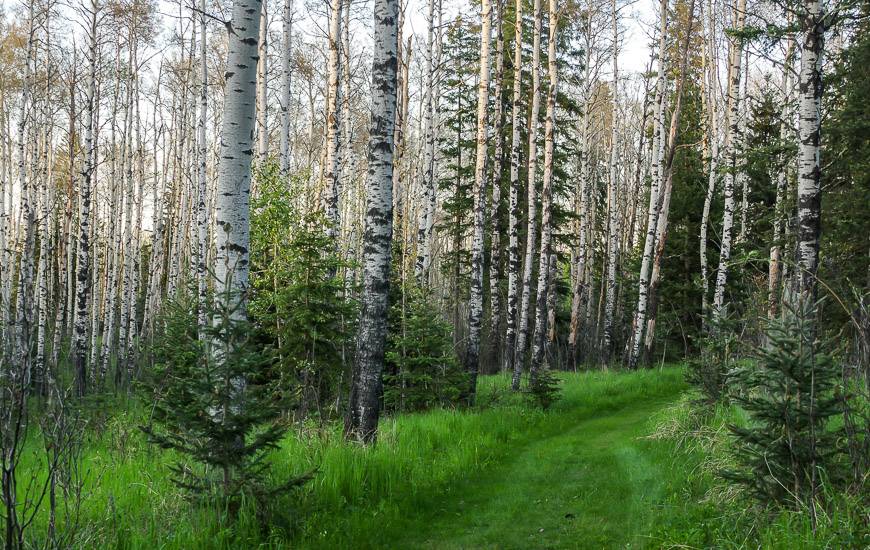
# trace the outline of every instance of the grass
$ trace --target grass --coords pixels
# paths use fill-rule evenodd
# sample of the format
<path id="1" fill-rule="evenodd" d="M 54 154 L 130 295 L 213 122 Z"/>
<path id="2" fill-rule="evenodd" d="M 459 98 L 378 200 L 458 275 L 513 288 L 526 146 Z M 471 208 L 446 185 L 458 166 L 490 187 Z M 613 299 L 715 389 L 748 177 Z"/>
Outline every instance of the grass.
<path id="1" fill-rule="evenodd" d="M 383 419 L 377 446 L 365 447 L 343 442 L 339 427 L 293 431 L 271 457 L 276 482 L 316 468 L 317 476 L 300 492 L 275 499 L 263 510 L 248 502 L 234 521 L 223 510 L 189 503 L 171 482 L 168 467 L 177 457 L 147 445 L 135 425 L 142 420 L 130 412 L 113 415 L 99 433 L 89 431 L 82 456 L 86 492 L 74 545 L 79 548 L 157 549 L 232 548 L 559 548 L 764 547 L 799 548 L 850 547 L 863 540 L 854 528 L 855 512 L 832 519 L 830 533 L 812 535 L 800 514 L 780 514 L 760 519 L 737 498 L 722 498 L 725 488 L 713 475 L 719 460 L 726 460 L 724 424 L 740 418 L 734 409 L 716 411 L 717 422 L 698 422 L 686 400 L 682 368 L 626 373 L 600 372 L 562 375 L 562 398 L 547 412 L 540 411 L 507 390 L 507 377 L 482 377 L 478 406 L 469 410 L 438 410 Z M 44 515 L 30 531 L 35 538 L 45 532 Z M 38 470 L 38 454 L 28 454 L 30 470 Z"/>

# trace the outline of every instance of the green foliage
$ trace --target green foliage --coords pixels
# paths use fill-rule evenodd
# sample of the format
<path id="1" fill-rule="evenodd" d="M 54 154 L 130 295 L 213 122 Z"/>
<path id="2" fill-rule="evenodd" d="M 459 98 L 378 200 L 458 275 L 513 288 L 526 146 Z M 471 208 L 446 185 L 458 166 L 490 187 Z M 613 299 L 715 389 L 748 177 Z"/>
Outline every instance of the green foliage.
<path id="1" fill-rule="evenodd" d="M 756 350 L 756 362 L 734 370 L 735 399 L 751 418 L 748 425 L 731 427 L 737 443 L 738 467 L 725 473 L 727 477 L 748 486 L 751 493 L 763 503 L 789 503 L 797 507 L 814 505 L 823 478 L 836 480 L 839 476 L 837 461 L 838 450 L 837 437 L 831 426 L 831 420 L 842 415 L 842 402 L 835 393 L 840 383 L 840 371 L 831 357 L 822 351 L 822 344 L 813 338 L 813 317 L 815 312 L 799 313 L 792 309 L 780 320 L 770 321 L 767 332 L 768 345 Z"/>
<path id="2" fill-rule="evenodd" d="M 302 397 L 299 407 L 302 414 L 327 415 L 326 404 L 334 402 L 340 392 L 345 362 L 346 347 L 352 334 L 355 306 L 345 295 L 342 278 L 335 275 L 348 266 L 340 258 L 334 241 L 328 238 L 324 229 L 327 222 L 321 212 L 301 213 L 296 205 L 297 199 L 287 181 L 280 177 L 274 165 L 267 165 L 259 175 L 259 192 L 253 202 L 252 223 L 252 279 L 253 293 L 249 312 L 277 352 L 281 385 L 285 393 L 301 387 Z M 291 186 L 301 187 L 302 182 L 290 181 Z"/>
<path id="3" fill-rule="evenodd" d="M 390 308 L 384 380 L 384 407 L 391 411 L 417 411 L 439 406 L 452 406 L 458 403 L 462 392 L 467 385 L 467 376 L 458 361 L 453 346 L 453 329 L 442 317 L 425 292 L 412 283 L 398 287 Z"/>
<path id="4" fill-rule="evenodd" d="M 175 483 L 195 496 L 229 501 L 235 505 L 246 495 L 269 493 L 262 483 L 267 467 L 266 454 L 277 447 L 286 430 L 277 420 L 284 404 L 277 394 L 272 374 L 273 356 L 269 348 L 256 341 L 257 330 L 239 314 L 240 301 L 236 299 L 219 300 L 207 306 L 207 316 L 213 322 L 201 328 L 202 340 L 198 336 L 196 306 L 192 300 L 182 297 L 179 301 L 167 303 L 158 324 L 161 329 L 160 337 L 155 339 L 155 366 L 144 384 L 149 400 L 153 400 L 153 418 L 142 429 L 153 443 L 179 453 L 180 458 L 171 469 Z"/>
<path id="5" fill-rule="evenodd" d="M 687 381 L 695 387 L 701 394 L 703 403 L 709 405 L 726 401 L 729 378 L 729 374 L 736 364 L 739 353 L 740 342 L 736 332 L 737 322 L 725 312 L 720 318 L 711 317 L 708 321 L 708 332 L 700 338 L 700 351 L 698 355 L 688 360 Z"/>
<path id="6" fill-rule="evenodd" d="M 530 378 L 529 389 L 529 394 L 533 402 L 543 410 L 548 410 L 559 398 L 561 380 L 548 368 L 544 368 L 537 372 Z"/>
<path id="7" fill-rule="evenodd" d="M 830 483 L 823 484 L 819 492 L 825 495 L 826 507 L 818 510 L 815 526 L 807 510 L 771 507 L 766 509 L 748 505 L 743 485 L 733 484 L 719 475 L 722 469 L 735 468 L 734 441 L 727 427 L 733 425 L 746 426 L 752 423 L 747 414 L 736 404 L 699 408 L 696 397 L 689 394 L 676 403 L 658 412 L 652 419 L 653 429 L 650 438 L 655 445 L 649 449 L 648 459 L 667 461 L 668 467 L 659 480 L 665 488 L 665 496 L 659 504 L 663 512 L 649 536 L 655 548 L 721 548 L 726 549 L 765 548 L 819 548 L 865 548 L 870 540 L 870 528 L 866 520 L 866 504 L 862 504 L 860 497 L 848 495 L 834 489 Z"/>

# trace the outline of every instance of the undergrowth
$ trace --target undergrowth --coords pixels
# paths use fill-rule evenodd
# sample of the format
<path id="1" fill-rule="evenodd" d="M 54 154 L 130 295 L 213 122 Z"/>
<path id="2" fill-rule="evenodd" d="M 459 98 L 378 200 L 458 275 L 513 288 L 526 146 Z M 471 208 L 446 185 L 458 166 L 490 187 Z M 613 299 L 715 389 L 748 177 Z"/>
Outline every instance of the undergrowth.
<path id="1" fill-rule="evenodd" d="M 668 481 L 667 497 L 660 523 L 650 537 L 656 547 L 673 548 L 870 548 L 870 510 L 865 497 L 832 491 L 830 485 L 824 484 L 822 496 L 826 506 L 819 506 L 817 524 L 814 530 L 808 510 L 758 505 L 741 485 L 726 480 L 720 474 L 735 467 L 733 440 L 729 426 L 745 426 L 749 420 L 747 414 L 736 405 L 719 405 L 707 408 L 698 408 L 698 395 L 686 394 L 676 403 L 659 411 L 651 421 L 651 441 L 665 444 L 657 452 L 670 452 L 673 458 Z"/>
<path id="2" fill-rule="evenodd" d="M 563 374 L 560 398 L 546 412 L 528 403 L 524 396 L 510 393 L 508 376 L 482 377 L 478 406 L 471 410 L 438 409 L 420 413 L 398 415 L 382 420 L 377 446 L 365 447 L 342 440 L 340 426 L 305 425 L 292 430 L 269 459 L 276 481 L 315 470 L 317 474 L 301 492 L 276 497 L 265 509 L 243 499 L 235 515 L 230 510 L 191 503 L 171 481 L 170 465 L 184 458 L 149 444 L 136 428 L 150 414 L 147 404 L 111 415 L 87 431 L 82 455 L 85 489 L 74 546 L 80 548 L 291 548 L 308 547 L 331 548 L 362 547 L 399 538 L 403 530 L 437 513 L 433 498 L 505 457 L 532 439 L 560 433 L 584 419 L 626 407 L 642 399 L 670 399 L 685 388 L 680 368 L 622 374 L 606 373 Z M 38 476 L 44 469 L 34 440 L 24 468 Z M 48 519 L 42 515 L 30 531 L 35 547 Z"/>

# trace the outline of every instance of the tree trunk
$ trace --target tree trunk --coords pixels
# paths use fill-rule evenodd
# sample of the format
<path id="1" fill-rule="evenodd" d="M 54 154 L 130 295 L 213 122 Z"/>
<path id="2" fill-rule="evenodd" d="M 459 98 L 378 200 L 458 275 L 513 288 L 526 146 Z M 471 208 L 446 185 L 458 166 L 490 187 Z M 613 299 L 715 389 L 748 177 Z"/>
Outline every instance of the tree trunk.
<path id="1" fill-rule="evenodd" d="M 820 154 L 822 79 L 822 59 L 824 44 L 825 18 L 820 0 L 807 0 L 806 11 L 801 22 L 801 58 L 799 80 L 799 137 L 797 197 L 797 297 L 801 308 L 808 308 L 814 305 L 817 291 L 816 276 L 818 268 L 821 202 L 821 175 Z"/>
<path id="2" fill-rule="evenodd" d="M 368 165 L 365 228 L 363 252 L 363 288 L 356 346 L 356 357 L 345 429 L 346 437 L 369 443 L 376 439 L 387 323 L 392 227 L 393 140 L 396 104 L 398 12 L 398 0 L 374 0 L 374 41 L 371 88 L 373 92 L 368 152 Z"/>
<path id="3" fill-rule="evenodd" d="M 768 285 L 769 295 L 768 316 L 773 320 L 779 313 L 782 270 L 781 263 L 783 241 L 784 204 L 788 181 L 788 162 L 783 158 L 774 177 L 777 184 L 774 208 L 773 235 L 769 259 L 769 276 Z M 790 111 L 788 107 L 791 97 L 791 77 L 794 47 L 794 41 L 789 38 L 782 76 L 782 83 L 783 103 L 786 107 L 786 114 Z M 789 116 L 783 116 L 780 123 L 779 138 L 781 142 L 785 140 L 790 130 L 787 122 Z"/>
<path id="4" fill-rule="evenodd" d="M 501 190 L 504 156 L 504 135 L 503 131 L 504 115 L 502 97 L 504 78 L 504 61 L 503 0 L 497 0 L 495 22 L 497 35 L 496 50 L 496 68 L 494 93 L 495 103 L 493 116 L 495 144 L 491 175 L 492 201 L 490 207 L 490 255 L 489 278 L 490 309 L 489 350 L 489 363 L 497 366 L 500 347 L 500 332 L 502 313 L 500 288 L 501 274 L 500 210 L 501 202 Z"/>
<path id="5" fill-rule="evenodd" d="M 260 14 L 257 59 L 258 57 L 257 74 L 256 104 L 257 114 L 257 148 L 258 162 L 263 163 L 267 160 L 268 152 L 268 102 L 267 98 L 268 84 L 268 24 L 267 3 L 262 1 L 258 3 Z"/>
<path id="6" fill-rule="evenodd" d="M 613 48 L 612 56 L 613 76 L 611 134 L 608 187 L 608 239 L 606 273 L 606 291 L 601 360 L 604 365 L 609 364 L 613 343 L 613 322 L 616 300 L 616 267 L 619 250 L 618 219 L 619 204 L 618 195 L 617 168 L 618 148 L 617 144 L 618 138 L 618 39 L 617 11 L 616 0 L 613 0 L 612 6 Z"/>
<path id="7" fill-rule="evenodd" d="M 464 362 L 469 378 L 469 387 L 466 402 L 473 404 L 476 391 L 476 385 L 479 366 L 480 337 L 483 308 L 483 275 L 484 217 L 486 206 L 486 191 L 487 123 L 490 73 L 489 64 L 489 53 L 491 38 L 491 25 L 492 17 L 490 0 L 482 0 L 481 11 L 480 63 L 479 70 L 477 112 L 475 177 L 473 213 L 473 236 L 471 258 L 471 276 L 468 324 L 469 331 Z"/>
<path id="8" fill-rule="evenodd" d="M 436 65 L 436 6 L 435 2 L 438 1 L 438 8 L 439 21 L 441 8 L 440 0 L 428 0 L 427 37 L 425 59 L 425 85 L 423 101 L 424 151 L 422 183 L 421 212 L 419 217 L 417 243 L 417 256 L 415 264 L 415 276 L 419 284 L 428 283 L 431 260 L 431 251 L 436 199 L 436 172 L 435 168 L 436 142 L 437 79 L 436 72 L 440 72 L 440 68 Z M 437 33 L 441 33 L 439 24 Z"/>
<path id="9" fill-rule="evenodd" d="M 728 97 L 727 130 L 724 146 L 727 166 L 723 184 L 724 208 L 719 266 L 717 273 L 712 313 L 715 320 L 722 318 L 725 313 L 724 303 L 728 269 L 730 260 L 735 205 L 734 189 L 737 166 L 736 146 L 739 140 L 739 121 L 741 68 L 743 41 L 741 37 L 735 37 L 731 52 L 729 75 Z M 735 27 L 738 31 L 743 30 L 746 12 L 746 0 L 738 0 L 735 13 Z"/>
<path id="10" fill-rule="evenodd" d="M 546 100 L 546 112 L 544 138 L 544 163 L 541 196 L 541 237 L 536 298 L 536 317 L 533 337 L 529 386 L 534 387 L 544 358 L 548 320 L 547 302 L 550 287 L 553 283 L 551 276 L 550 266 L 552 231 L 552 191 L 554 135 L 557 80 L 556 38 L 558 23 L 556 0 L 549 0 L 548 69 L 549 81 Z"/>
<path id="11" fill-rule="evenodd" d="M 532 65 L 532 98 L 529 131 L 529 147 L 527 192 L 528 194 L 527 235 L 523 274 L 519 323 L 512 381 L 512 390 L 518 390 L 525 359 L 530 315 L 529 311 L 534 254 L 536 243 L 537 192 L 536 187 L 538 115 L 540 100 L 540 52 L 541 30 L 541 0 L 534 0 L 533 60 Z"/>
<path id="12" fill-rule="evenodd" d="M 502 371 L 514 373 L 517 317 L 519 261 L 519 240 L 518 236 L 519 216 L 519 167 L 521 150 L 520 133 L 522 65 L 522 14 L 523 0 L 516 0 L 515 15 L 515 39 L 511 126 L 511 158 L 509 198 L 508 261 L 507 265 L 508 285 L 506 300 L 506 327 Z M 515 380 L 518 388 L 518 376 Z"/>
<path id="13" fill-rule="evenodd" d="M 216 298 L 235 318 L 245 318 L 249 268 L 249 227 L 251 174 L 257 80 L 258 40 L 261 11 L 261 0 L 236 0 L 233 6 L 232 19 L 233 32 L 230 33 L 220 145 L 220 154 L 213 228 L 215 245 L 214 271 Z"/>
<path id="14" fill-rule="evenodd" d="M 326 111 L 325 168 L 322 172 L 325 174 L 324 201 L 324 208 L 328 225 L 326 231 L 327 237 L 336 243 L 340 227 L 339 210 L 339 132 L 338 110 L 339 106 L 339 79 L 340 49 L 339 45 L 343 0 L 330 0 L 328 45 L 327 84 Z"/>
<path id="15" fill-rule="evenodd" d="M 665 61 L 666 49 L 668 0 L 662 0 L 660 13 L 661 25 L 659 32 L 658 74 L 656 88 L 656 111 L 654 127 L 650 192 L 645 240 L 638 283 L 638 297 L 633 328 L 632 345 L 629 356 L 629 368 L 637 369 L 646 320 L 649 297 L 649 283 L 653 252 L 655 244 L 660 208 L 660 196 L 662 183 L 660 169 L 663 158 L 664 140 L 664 120 L 666 85 L 666 66 Z"/>
<path id="16" fill-rule="evenodd" d="M 282 61 L 281 108 L 282 120 L 280 150 L 280 167 L 283 177 L 289 176 L 291 155 L 290 148 L 290 135 L 291 117 L 290 110 L 292 75 L 291 63 L 292 59 L 293 0 L 285 0 L 283 11 L 283 44 L 281 57 Z"/>

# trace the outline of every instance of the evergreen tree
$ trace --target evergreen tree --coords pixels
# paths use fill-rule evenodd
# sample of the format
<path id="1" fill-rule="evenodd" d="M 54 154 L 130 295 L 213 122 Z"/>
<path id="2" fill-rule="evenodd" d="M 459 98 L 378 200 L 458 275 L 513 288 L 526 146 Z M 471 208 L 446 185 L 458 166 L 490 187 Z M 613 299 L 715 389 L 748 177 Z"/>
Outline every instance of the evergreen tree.
<path id="1" fill-rule="evenodd" d="M 269 338 L 277 352 L 277 359 L 285 392 L 297 387 L 303 392 L 298 411 L 303 415 L 315 412 L 322 416 L 328 412 L 323 407 L 335 401 L 342 391 L 345 359 L 353 326 L 355 305 L 344 297 L 343 280 L 332 275 L 348 266 L 339 257 L 332 240 L 322 229 L 328 221 L 322 212 L 299 212 L 295 205 L 294 195 L 278 172 L 278 167 L 271 163 L 258 175 L 259 192 L 253 203 L 252 226 L 252 271 L 253 295 L 249 306 L 251 316 Z M 300 182 L 291 182 L 291 189 L 301 187 Z"/>
<path id="2" fill-rule="evenodd" d="M 274 489 L 264 486 L 268 452 L 276 448 L 287 427 L 278 421 L 285 405 L 275 385 L 274 352 L 259 339 L 260 331 L 226 304 L 239 304 L 239 299 L 214 300 L 205 306 L 211 323 L 201 329 L 205 339 L 199 341 L 196 301 L 182 295 L 177 301 L 168 303 L 158 323 L 162 330 L 159 338 L 155 338 L 154 356 L 155 364 L 144 384 L 149 402 L 153 402 L 153 423 L 141 427 L 151 441 L 163 448 L 175 450 L 182 458 L 171 468 L 175 483 L 196 497 L 226 499 L 235 504 L 246 494 L 255 496 L 269 494 L 295 484 L 297 479 Z"/>
<path id="3" fill-rule="evenodd" d="M 384 407 L 389 411 L 417 411 L 439 406 L 449 406 L 457 404 L 468 383 L 468 377 L 460 365 L 453 346 L 453 333 L 451 325 L 444 320 L 426 292 L 410 281 L 403 286 L 396 286 L 390 311 L 384 382 Z"/>
<path id="4" fill-rule="evenodd" d="M 788 309 L 782 320 L 770 320 L 767 331 L 769 345 L 756 349 L 756 362 L 742 366 L 733 372 L 736 400 L 749 416 L 749 422 L 745 427 L 731 426 L 737 444 L 736 451 L 739 469 L 725 472 L 725 476 L 748 486 L 750 493 L 764 503 L 789 503 L 799 508 L 806 505 L 813 506 L 823 479 L 837 479 L 839 475 L 837 435 L 832 427 L 832 420 L 842 415 L 842 402 L 836 394 L 840 380 L 840 369 L 829 355 L 821 351 L 824 344 L 806 335 L 815 333 L 811 320 L 815 313 L 802 307 Z"/>

